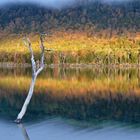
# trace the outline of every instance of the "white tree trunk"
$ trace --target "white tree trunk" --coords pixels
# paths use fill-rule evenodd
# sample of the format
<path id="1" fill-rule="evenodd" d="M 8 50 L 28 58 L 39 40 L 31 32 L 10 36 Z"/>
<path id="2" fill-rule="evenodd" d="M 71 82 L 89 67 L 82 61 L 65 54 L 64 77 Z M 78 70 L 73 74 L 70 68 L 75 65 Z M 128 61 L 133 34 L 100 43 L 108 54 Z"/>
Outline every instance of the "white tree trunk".
<path id="1" fill-rule="evenodd" d="M 36 79 L 37 75 L 35 75 L 32 79 L 32 80 L 28 94 L 27 98 L 26 99 L 20 112 L 18 115 L 17 120 L 21 121 L 20 120 L 22 119 L 26 112 L 28 106 L 32 97 L 34 89 Z"/>
<path id="2" fill-rule="evenodd" d="M 27 110 L 27 108 L 29 104 L 33 94 L 35 83 L 37 77 L 39 73 L 43 70 L 44 66 L 44 48 L 42 36 L 40 37 L 41 45 L 40 47 L 42 52 L 41 53 L 41 61 L 38 69 L 37 66 L 37 65 L 34 59 L 34 56 L 30 41 L 28 38 L 25 38 L 24 40 L 24 44 L 28 47 L 31 54 L 31 58 L 32 70 L 32 80 L 28 94 L 28 96 L 27 96 L 25 101 L 19 114 L 18 115 L 17 119 L 15 121 L 16 123 L 20 123 Z"/>

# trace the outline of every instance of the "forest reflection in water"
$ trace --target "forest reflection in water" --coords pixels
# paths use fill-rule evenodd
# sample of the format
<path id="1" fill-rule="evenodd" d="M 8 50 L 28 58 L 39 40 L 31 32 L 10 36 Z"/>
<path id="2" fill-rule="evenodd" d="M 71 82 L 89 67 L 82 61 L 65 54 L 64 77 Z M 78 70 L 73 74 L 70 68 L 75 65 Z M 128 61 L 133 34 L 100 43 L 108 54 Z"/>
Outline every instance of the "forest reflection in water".
<path id="1" fill-rule="evenodd" d="M 93 123 L 105 121 L 117 121 L 129 123 L 140 123 L 140 69 L 114 69 L 102 68 L 98 69 L 94 68 L 57 68 L 49 68 L 45 69 L 43 73 L 38 77 L 35 87 L 34 95 L 30 104 L 26 115 L 23 121 L 33 121 L 33 119 L 43 118 L 47 116 L 56 116 L 64 118 L 74 119 L 74 120 L 91 122 Z M 19 68 L 9 69 L 1 68 L 0 71 L 0 116 L 7 116 L 11 119 L 15 119 L 26 97 L 30 83 L 31 79 L 31 75 L 30 68 Z"/>

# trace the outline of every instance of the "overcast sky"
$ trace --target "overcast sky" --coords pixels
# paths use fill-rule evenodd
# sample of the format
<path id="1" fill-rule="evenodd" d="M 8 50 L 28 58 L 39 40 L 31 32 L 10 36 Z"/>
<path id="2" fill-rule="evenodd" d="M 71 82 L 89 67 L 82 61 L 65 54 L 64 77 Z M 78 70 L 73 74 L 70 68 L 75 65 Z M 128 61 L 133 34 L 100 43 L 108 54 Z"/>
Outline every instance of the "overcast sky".
<path id="1" fill-rule="evenodd" d="M 20 3 L 25 2 L 23 3 L 30 2 L 35 3 L 46 6 L 51 7 L 57 7 L 55 8 L 59 7 L 63 7 L 64 6 L 73 4 L 75 1 L 78 1 L 76 0 L 0 0 L 0 5 L 6 4 L 9 3 Z M 100 1 L 107 2 L 121 2 L 124 1 L 122 2 L 130 1 L 134 1 L 132 0 L 102 0 Z M 96 0 L 92 0 L 90 1 L 94 1 Z"/>

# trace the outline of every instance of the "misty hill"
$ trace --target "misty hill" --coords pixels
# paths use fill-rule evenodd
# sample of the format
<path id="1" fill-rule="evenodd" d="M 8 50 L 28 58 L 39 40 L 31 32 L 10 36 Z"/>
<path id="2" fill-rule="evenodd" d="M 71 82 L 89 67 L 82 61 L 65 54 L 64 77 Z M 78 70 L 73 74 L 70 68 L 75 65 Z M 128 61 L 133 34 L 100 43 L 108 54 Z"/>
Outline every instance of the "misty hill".
<path id="1" fill-rule="evenodd" d="M 115 5 L 104 3 L 96 2 L 88 4 L 80 5 L 74 5 L 70 7 L 62 9 L 54 9 L 42 7 L 31 4 L 19 5 L 21 4 L 15 5 L 11 5 L 3 7 L 0 8 L 0 34 L 9 33 L 20 33 L 25 32 L 23 33 L 38 32 L 46 32 L 56 30 L 77 30 L 89 32 L 92 34 L 102 31 L 109 33 L 107 32 L 109 32 L 111 36 L 115 30 L 115 34 L 120 34 L 123 32 L 139 32 L 140 30 L 140 2 L 136 1 L 132 2 L 128 2 L 126 3 L 114 4 Z"/>

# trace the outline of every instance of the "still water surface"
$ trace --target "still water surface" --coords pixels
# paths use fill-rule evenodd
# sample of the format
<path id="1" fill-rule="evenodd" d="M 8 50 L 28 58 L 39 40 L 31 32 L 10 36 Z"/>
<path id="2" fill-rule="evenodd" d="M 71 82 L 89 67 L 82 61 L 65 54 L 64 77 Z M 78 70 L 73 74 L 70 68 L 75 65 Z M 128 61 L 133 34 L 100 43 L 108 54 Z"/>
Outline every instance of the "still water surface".
<path id="1" fill-rule="evenodd" d="M 47 68 L 37 79 L 34 95 L 23 122 L 23 124 L 19 125 L 14 124 L 13 122 L 21 107 L 27 94 L 31 79 L 30 68 L 0 68 L 0 134 L 0 139 L 5 140 L 60 140 L 85 140 L 89 139 L 98 140 L 140 140 L 140 73 L 139 69 L 114 69 L 102 68 L 98 69 L 92 68 L 83 68 L 85 69 L 75 68 L 64 69 L 58 68 Z"/>

